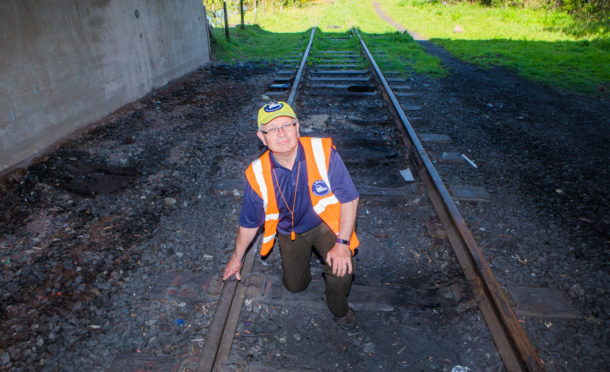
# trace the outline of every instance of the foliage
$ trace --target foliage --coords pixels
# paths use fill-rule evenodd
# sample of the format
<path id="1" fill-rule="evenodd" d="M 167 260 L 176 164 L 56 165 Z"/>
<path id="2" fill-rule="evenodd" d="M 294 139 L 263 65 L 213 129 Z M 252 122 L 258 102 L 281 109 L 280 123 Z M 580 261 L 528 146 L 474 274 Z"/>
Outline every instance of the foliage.
<path id="1" fill-rule="evenodd" d="M 223 22 L 224 3 L 226 3 L 228 14 L 240 12 L 240 7 L 241 5 L 240 0 L 203 0 L 203 4 L 206 8 L 210 23 L 214 25 L 219 25 Z M 260 7 L 270 6 L 272 9 L 276 6 L 281 7 L 303 7 L 303 6 L 319 2 L 319 0 L 243 0 L 244 11 L 248 11 Z"/>
<path id="2" fill-rule="evenodd" d="M 610 12 L 610 1 L 606 0 L 410 0 L 403 0 L 399 3 L 411 3 L 411 5 L 442 4 L 444 5 L 448 4 L 469 3 L 467 4 L 477 3 L 484 6 L 499 8 L 511 7 L 529 9 L 550 9 L 562 10 L 580 17 L 608 23 L 608 15 Z"/>

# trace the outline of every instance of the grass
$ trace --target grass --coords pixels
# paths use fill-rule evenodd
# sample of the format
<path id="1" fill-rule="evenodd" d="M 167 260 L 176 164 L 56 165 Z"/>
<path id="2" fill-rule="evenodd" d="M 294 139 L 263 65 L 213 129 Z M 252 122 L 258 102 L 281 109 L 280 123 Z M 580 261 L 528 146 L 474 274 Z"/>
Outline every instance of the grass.
<path id="1" fill-rule="evenodd" d="M 309 32 L 272 32 L 264 30 L 257 25 L 246 25 L 243 30 L 241 27 L 234 27 L 230 29 L 230 38 L 228 42 L 225 37 L 224 28 L 214 28 L 214 40 L 213 47 L 215 58 L 226 62 L 233 63 L 241 61 L 266 62 L 279 63 L 288 58 L 287 55 L 292 52 L 298 45 L 307 44 L 309 39 Z"/>
<path id="2" fill-rule="evenodd" d="M 279 62 L 281 54 L 298 49 L 303 50 L 308 40 L 312 25 L 319 27 L 315 35 L 337 36 L 345 35 L 353 26 L 358 26 L 367 43 L 374 43 L 377 50 L 386 52 L 384 61 L 378 61 L 382 69 L 401 70 L 404 77 L 414 72 L 434 76 L 444 76 L 446 72 L 439 59 L 425 53 L 421 47 L 408 36 L 396 32 L 394 28 L 376 16 L 370 2 L 359 0 L 335 0 L 328 4 L 317 4 L 301 8 L 286 8 L 281 12 L 263 15 L 259 10 L 255 20 L 254 12 L 247 12 L 244 23 L 249 24 L 243 31 L 239 26 L 231 26 L 230 31 L 231 42 L 226 42 L 223 28 L 214 29 L 214 34 L 217 41 L 214 48 L 216 58 L 228 62 L 244 60 Z M 239 14 L 233 14 L 229 24 L 237 25 L 240 21 Z M 327 47 L 317 39 L 313 46 L 314 50 Z M 373 40 L 367 37 L 371 35 L 379 35 Z"/>
<path id="3" fill-rule="evenodd" d="M 404 71 L 403 77 L 413 72 L 426 75 L 430 77 L 441 77 L 446 76 L 448 72 L 442 65 L 440 61 L 437 57 L 428 54 L 406 33 L 401 33 L 396 31 L 391 33 L 377 34 L 364 34 L 363 37 L 370 49 L 373 45 L 375 50 L 371 51 L 382 71 Z"/>
<path id="4" fill-rule="evenodd" d="M 391 14 L 395 21 L 429 38 L 433 42 L 442 46 L 459 58 L 486 68 L 501 66 L 511 69 L 528 79 L 563 89 L 587 93 L 593 93 L 610 88 L 610 31 L 608 22 L 589 22 L 577 19 L 566 13 L 543 9 L 493 8 L 461 3 L 444 5 L 423 0 L 377 0 L 387 14 Z M 453 31 L 458 24 L 464 29 L 462 34 Z"/>
<path id="5" fill-rule="evenodd" d="M 516 71 L 523 77 L 545 84 L 568 90 L 591 93 L 610 88 L 610 32 L 607 22 L 592 22 L 580 21 L 565 13 L 540 9 L 489 8 L 470 4 L 443 4 L 437 1 L 419 0 L 377 0 L 387 14 L 402 25 L 427 37 L 435 43 L 443 46 L 458 58 L 487 68 L 502 66 Z M 447 72 L 437 58 L 428 54 L 406 34 L 400 34 L 389 24 L 381 20 L 375 12 L 371 0 L 335 0 L 300 8 L 286 8 L 273 14 L 261 14 L 260 8 L 256 18 L 257 26 L 248 26 L 244 31 L 237 27 L 231 27 L 231 41 L 226 43 L 223 29 L 214 29 L 217 42 L 214 48 L 217 58 L 229 62 L 241 60 L 270 61 L 277 62 L 287 53 L 306 46 L 311 25 L 315 25 L 325 34 L 339 34 L 347 32 L 352 26 L 357 26 L 370 48 L 372 44 L 375 50 L 385 51 L 386 58 L 378 61 L 383 70 L 401 70 L 406 75 L 414 72 L 434 77 L 444 76 Z M 246 24 L 255 24 L 253 11 L 246 14 Z M 234 14 L 230 22 L 239 23 L 239 14 Z M 463 33 L 453 32 L 458 24 L 464 29 Z"/>

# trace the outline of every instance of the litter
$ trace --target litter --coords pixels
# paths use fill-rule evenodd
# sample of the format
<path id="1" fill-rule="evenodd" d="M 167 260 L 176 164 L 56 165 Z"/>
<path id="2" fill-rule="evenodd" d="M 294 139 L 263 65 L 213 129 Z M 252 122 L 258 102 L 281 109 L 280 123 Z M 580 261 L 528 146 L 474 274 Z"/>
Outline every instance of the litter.
<path id="1" fill-rule="evenodd" d="M 464 154 L 461 154 L 462 158 L 466 160 L 472 167 L 477 168 L 479 167 L 470 159 Z"/>
<path id="2" fill-rule="evenodd" d="M 411 172 L 410 168 L 407 168 L 407 169 L 399 171 L 402 177 L 408 182 L 412 182 L 415 180 Z"/>
<path id="3" fill-rule="evenodd" d="M 457 365 L 451 369 L 451 372 L 468 372 L 470 369 L 471 368 L 463 366 Z"/>

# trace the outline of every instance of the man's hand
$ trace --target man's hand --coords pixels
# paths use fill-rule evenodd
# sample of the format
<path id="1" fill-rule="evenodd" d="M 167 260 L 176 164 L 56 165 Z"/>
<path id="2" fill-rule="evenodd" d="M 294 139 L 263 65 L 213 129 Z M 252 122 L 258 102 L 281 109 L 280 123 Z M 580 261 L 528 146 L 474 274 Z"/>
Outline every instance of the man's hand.
<path id="1" fill-rule="evenodd" d="M 246 228 L 239 226 L 235 244 L 235 249 L 230 259 L 225 268 L 223 275 L 223 281 L 228 279 L 234 274 L 236 278 L 239 282 L 241 278 L 240 272 L 242 267 L 242 260 L 249 245 L 255 236 L 259 228 Z"/>
<path id="2" fill-rule="evenodd" d="M 241 258 L 238 258 L 234 253 L 224 269 L 223 280 L 224 281 L 228 279 L 234 274 L 236 278 L 239 282 L 241 280 L 241 276 L 240 273 L 242 266 Z"/>
<path id="3" fill-rule="evenodd" d="M 346 245 L 342 244 L 335 244 L 333 248 L 327 253 L 326 260 L 327 264 L 332 268 L 332 273 L 339 277 L 352 273 L 352 268 L 351 251 Z"/>

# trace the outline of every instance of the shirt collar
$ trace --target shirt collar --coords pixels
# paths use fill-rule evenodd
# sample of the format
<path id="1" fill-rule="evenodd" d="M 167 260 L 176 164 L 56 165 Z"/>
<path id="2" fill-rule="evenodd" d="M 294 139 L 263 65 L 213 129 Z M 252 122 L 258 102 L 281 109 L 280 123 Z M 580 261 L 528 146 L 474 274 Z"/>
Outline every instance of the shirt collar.
<path id="1" fill-rule="evenodd" d="M 301 143 L 299 139 L 298 144 L 298 146 L 297 153 L 293 167 L 299 162 L 303 160 L 304 160 L 304 151 Z M 270 154 L 271 162 L 271 167 L 272 169 L 276 168 L 283 169 L 287 169 L 278 163 L 273 155 L 272 151 Z"/>

